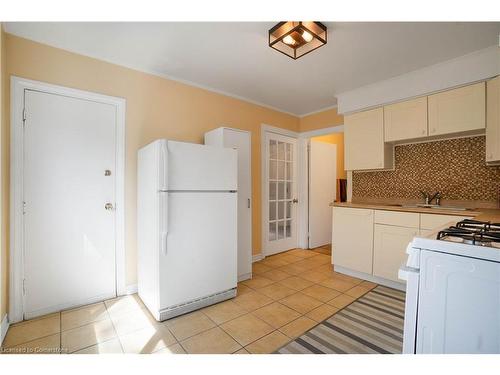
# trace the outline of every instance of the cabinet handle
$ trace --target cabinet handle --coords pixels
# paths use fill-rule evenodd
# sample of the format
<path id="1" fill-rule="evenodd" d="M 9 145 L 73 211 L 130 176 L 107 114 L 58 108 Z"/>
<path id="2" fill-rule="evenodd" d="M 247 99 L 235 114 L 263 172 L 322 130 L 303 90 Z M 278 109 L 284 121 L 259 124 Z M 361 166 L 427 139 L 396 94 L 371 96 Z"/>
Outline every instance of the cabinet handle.
<path id="1" fill-rule="evenodd" d="M 250 198 L 248 198 L 247 201 L 247 208 L 250 208 Z"/>

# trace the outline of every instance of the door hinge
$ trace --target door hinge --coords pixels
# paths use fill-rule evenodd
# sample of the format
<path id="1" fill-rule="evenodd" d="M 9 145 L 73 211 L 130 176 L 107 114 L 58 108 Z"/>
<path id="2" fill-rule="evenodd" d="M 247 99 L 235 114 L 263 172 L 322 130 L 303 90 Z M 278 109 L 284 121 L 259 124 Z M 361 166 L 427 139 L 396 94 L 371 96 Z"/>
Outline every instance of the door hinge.
<path id="1" fill-rule="evenodd" d="M 27 109 L 23 108 L 22 118 L 23 122 L 23 126 L 25 125 L 26 119 L 27 115 L 26 117 L 26 110 Z"/>
<path id="2" fill-rule="evenodd" d="M 27 280 L 23 279 L 22 285 L 23 291 L 23 295 L 26 295 L 26 288 L 25 283 L 26 285 L 25 281 Z"/>
<path id="3" fill-rule="evenodd" d="M 26 212 L 26 203 L 27 202 L 23 201 L 23 205 L 22 210 L 23 216 Z"/>

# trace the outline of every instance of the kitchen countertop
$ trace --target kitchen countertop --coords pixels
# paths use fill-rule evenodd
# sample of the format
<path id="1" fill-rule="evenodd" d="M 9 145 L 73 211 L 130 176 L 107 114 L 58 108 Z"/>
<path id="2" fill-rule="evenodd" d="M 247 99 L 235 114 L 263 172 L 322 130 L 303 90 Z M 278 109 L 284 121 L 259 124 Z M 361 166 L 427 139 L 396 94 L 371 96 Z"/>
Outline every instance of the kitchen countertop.
<path id="1" fill-rule="evenodd" d="M 462 210 L 441 209 L 437 208 L 413 207 L 402 207 L 402 206 L 379 203 L 347 202 L 332 202 L 329 206 L 336 207 L 359 208 L 405 212 L 422 213 L 448 215 L 461 216 L 468 216 L 472 217 L 476 220 L 495 222 L 500 223 L 500 209 L 488 208 L 481 208 Z"/>

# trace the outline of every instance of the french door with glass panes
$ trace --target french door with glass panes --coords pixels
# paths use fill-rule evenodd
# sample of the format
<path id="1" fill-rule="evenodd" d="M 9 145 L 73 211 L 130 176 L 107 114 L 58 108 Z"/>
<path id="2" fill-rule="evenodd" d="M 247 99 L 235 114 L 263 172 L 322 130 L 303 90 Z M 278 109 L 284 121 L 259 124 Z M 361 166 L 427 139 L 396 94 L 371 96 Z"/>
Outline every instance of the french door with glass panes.
<path id="1" fill-rule="evenodd" d="M 291 249 L 296 247 L 297 243 L 297 197 L 296 181 L 297 169 L 296 165 L 297 143 L 295 138 L 268 132 L 267 132 L 265 137 L 266 159 L 264 175 L 266 180 L 264 196 L 265 202 L 265 221 L 264 234 L 264 251 L 265 255 L 270 255 Z"/>

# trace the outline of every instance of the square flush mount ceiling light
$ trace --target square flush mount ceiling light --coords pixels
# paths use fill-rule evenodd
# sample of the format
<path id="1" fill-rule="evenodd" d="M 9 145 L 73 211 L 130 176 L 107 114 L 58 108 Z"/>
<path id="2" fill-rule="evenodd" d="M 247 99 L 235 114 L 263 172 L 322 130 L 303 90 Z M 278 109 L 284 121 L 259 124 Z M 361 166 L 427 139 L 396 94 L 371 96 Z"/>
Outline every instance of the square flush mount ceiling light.
<path id="1" fill-rule="evenodd" d="M 326 26 L 319 22 L 311 21 L 306 22 L 298 21 L 286 21 L 279 23 L 269 30 L 269 46 L 274 49 L 285 54 L 291 58 L 296 59 L 326 44 L 327 42 L 327 30 Z"/>

